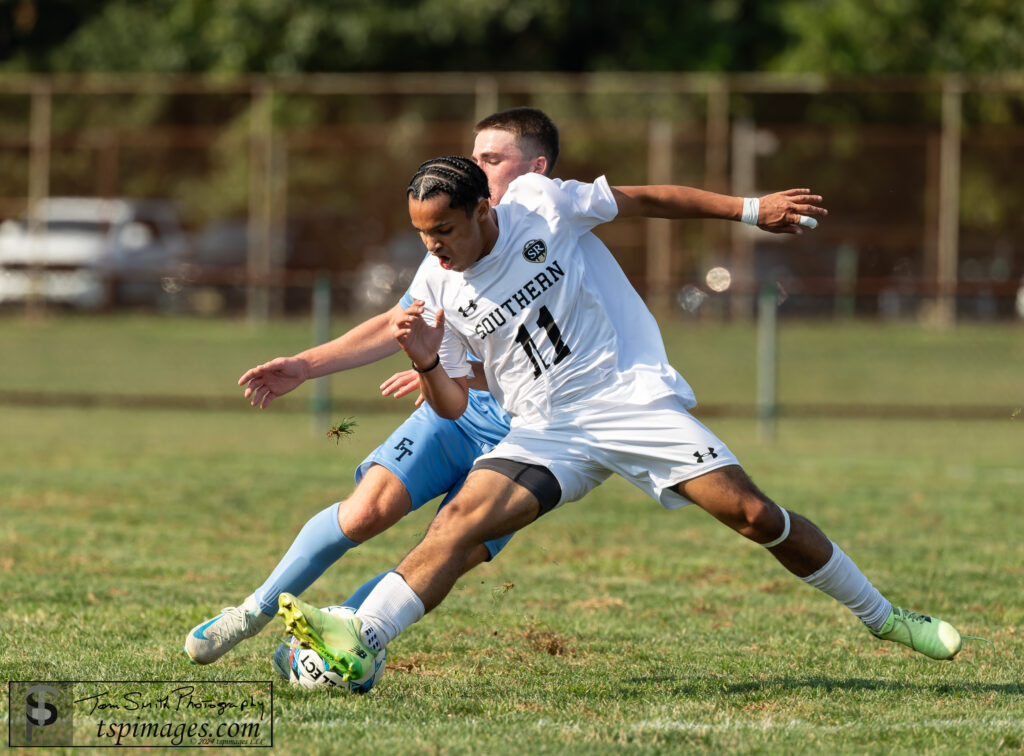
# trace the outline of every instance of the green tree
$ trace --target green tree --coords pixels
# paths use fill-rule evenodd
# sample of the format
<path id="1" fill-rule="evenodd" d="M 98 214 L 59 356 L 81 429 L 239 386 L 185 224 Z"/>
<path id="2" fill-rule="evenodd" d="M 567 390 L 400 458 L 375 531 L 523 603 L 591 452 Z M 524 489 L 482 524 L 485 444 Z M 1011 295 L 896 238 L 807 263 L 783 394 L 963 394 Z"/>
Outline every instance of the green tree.
<path id="1" fill-rule="evenodd" d="M 841 74 L 946 72 L 987 73 L 1024 68 L 1024 4 L 1017 0 L 780 0 L 777 4 L 755 0 L 447 0 L 187 0 L 12 0 L 0 3 L 0 67 L 7 70 L 183 73 L 550 70 L 567 71 L 808 71 Z"/>
<path id="2" fill-rule="evenodd" d="M 771 69 L 785 71 L 810 71 L 837 74 L 952 73 L 978 74 L 1019 71 L 1024 67 L 1024 4 L 1017 0 L 785 0 L 779 14 L 790 43 L 784 51 L 768 62 Z"/>
<path id="3" fill-rule="evenodd" d="M 708 0 L 704 2 L 609 0 L 598 2 L 583 0 L 339 0 L 330 3 L 305 0 L 155 0 L 145 3 L 108 0 L 87 16 L 75 16 L 80 26 L 54 44 L 48 55 L 28 54 L 28 45 L 8 53 L 7 69 L 62 71 L 195 73 L 480 70 L 662 70 L 750 70 L 780 50 L 781 39 L 775 5 L 754 0 Z M 20 0 L 32 6 L 40 0 Z"/>

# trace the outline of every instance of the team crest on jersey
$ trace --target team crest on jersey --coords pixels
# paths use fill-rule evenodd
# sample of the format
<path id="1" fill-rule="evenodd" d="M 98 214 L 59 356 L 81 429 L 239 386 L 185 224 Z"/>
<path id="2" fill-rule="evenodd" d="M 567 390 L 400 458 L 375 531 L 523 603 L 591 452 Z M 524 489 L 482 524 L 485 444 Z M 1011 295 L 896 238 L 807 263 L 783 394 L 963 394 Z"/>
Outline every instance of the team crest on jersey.
<path id="1" fill-rule="evenodd" d="M 545 242 L 539 239 L 535 239 L 527 242 L 524 246 L 523 251 L 523 255 L 526 260 L 533 263 L 542 263 L 546 260 L 547 250 Z"/>

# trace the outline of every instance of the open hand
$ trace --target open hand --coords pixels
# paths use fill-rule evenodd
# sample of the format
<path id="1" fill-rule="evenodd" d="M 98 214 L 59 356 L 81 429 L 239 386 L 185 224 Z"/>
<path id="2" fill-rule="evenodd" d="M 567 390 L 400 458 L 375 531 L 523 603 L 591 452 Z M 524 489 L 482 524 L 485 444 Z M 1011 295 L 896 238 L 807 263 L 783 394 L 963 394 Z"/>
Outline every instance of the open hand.
<path id="1" fill-rule="evenodd" d="M 786 190 L 762 196 L 759 201 L 758 227 L 766 231 L 777 233 L 802 234 L 805 228 L 812 228 L 817 225 L 817 220 L 828 216 L 828 211 L 819 205 L 823 198 L 819 195 L 811 194 L 809 189 L 800 188 Z"/>
<path id="2" fill-rule="evenodd" d="M 393 395 L 397 399 L 416 391 L 420 388 L 420 381 L 419 374 L 413 370 L 406 370 L 393 375 L 384 382 L 380 387 L 383 396 Z M 415 403 L 417 407 L 423 403 L 424 399 L 421 393 Z"/>
<path id="3" fill-rule="evenodd" d="M 423 318 L 425 302 L 417 299 L 414 303 L 392 319 L 392 332 L 399 344 L 415 365 L 425 368 L 430 366 L 436 359 L 443 339 L 445 318 L 442 309 L 437 312 L 435 326 L 429 326 Z"/>
<path id="4" fill-rule="evenodd" d="M 251 400 L 251 405 L 262 409 L 269 405 L 274 399 L 287 393 L 303 383 L 307 378 L 305 362 L 292 357 L 280 357 L 248 370 L 238 381 L 238 386 L 245 386 L 244 398 Z"/>

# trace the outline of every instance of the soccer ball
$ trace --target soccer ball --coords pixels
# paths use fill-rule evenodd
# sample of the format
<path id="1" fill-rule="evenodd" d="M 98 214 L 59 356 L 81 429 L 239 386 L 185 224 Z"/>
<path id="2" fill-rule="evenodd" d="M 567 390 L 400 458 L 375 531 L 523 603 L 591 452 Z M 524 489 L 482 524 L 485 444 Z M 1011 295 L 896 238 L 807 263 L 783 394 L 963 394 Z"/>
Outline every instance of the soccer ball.
<path id="1" fill-rule="evenodd" d="M 381 649 L 372 663 L 372 667 L 362 679 L 345 681 L 340 674 L 330 668 L 322 656 L 313 649 L 300 647 L 290 635 L 274 652 L 274 666 L 280 676 L 292 684 L 306 689 L 335 688 L 359 694 L 368 693 L 384 674 L 386 658 L 386 649 Z M 330 606 L 322 609 L 332 614 L 347 617 L 355 616 L 352 608 L 344 606 Z"/>

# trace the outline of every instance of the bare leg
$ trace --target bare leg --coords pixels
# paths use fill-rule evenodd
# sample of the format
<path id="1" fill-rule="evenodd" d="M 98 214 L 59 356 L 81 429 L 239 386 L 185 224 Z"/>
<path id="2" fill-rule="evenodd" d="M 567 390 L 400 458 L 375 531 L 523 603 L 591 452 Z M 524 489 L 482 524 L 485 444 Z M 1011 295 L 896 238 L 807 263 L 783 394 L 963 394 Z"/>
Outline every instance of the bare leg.
<path id="1" fill-rule="evenodd" d="M 509 534 L 526 526 L 537 517 L 539 510 L 537 499 L 525 488 L 499 473 L 489 470 L 476 470 L 470 474 L 458 495 L 434 519 L 422 541 L 401 561 L 396 570 L 421 600 L 426 613 L 436 607 L 450 591 L 459 576 L 467 566 L 472 556 L 484 542 Z"/>
<path id="2" fill-rule="evenodd" d="M 480 545 L 473 548 L 460 574 L 464 575 L 480 564 L 488 561 L 491 557 L 490 552 L 485 545 Z"/>
<path id="3" fill-rule="evenodd" d="M 719 520 L 754 542 L 767 546 L 770 553 L 793 574 L 841 603 L 873 630 L 880 631 L 892 611 L 892 604 L 881 595 L 849 557 L 816 526 L 806 518 L 779 508 L 758 489 L 739 466 L 729 466 L 682 484 L 684 494 Z"/>
<path id="4" fill-rule="evenodd" d="M 396 523 L 410 511 L 411 499 L 407 489 L 395 474 L 383 466 L 374 464 L 369 469 L 351 494 L 339 507 L 338 520 L 343 533 L 352 540 L 361 543 L 383 532 Z"/>
<path id="5" fill-rule="evenodd" d="M 677 485 L 676 489 L 714 517 L 748 539 L 760 544 L 770 543 L 782 533 L 785 522 L 781 509 L 762 493 L 739 466 L 729 466 Z M 832 556 L 833 544 L 817 526 L 803 516 L 790 512 L 790 532 L 788 538 L 768 551 L 784 566 L 797 577 L 807 577 L 822 568 Z"/>

